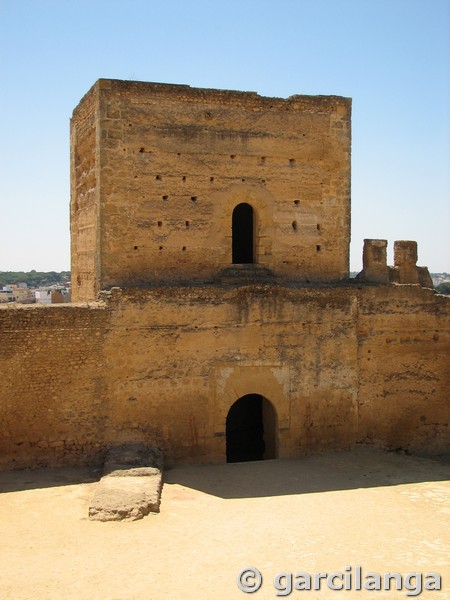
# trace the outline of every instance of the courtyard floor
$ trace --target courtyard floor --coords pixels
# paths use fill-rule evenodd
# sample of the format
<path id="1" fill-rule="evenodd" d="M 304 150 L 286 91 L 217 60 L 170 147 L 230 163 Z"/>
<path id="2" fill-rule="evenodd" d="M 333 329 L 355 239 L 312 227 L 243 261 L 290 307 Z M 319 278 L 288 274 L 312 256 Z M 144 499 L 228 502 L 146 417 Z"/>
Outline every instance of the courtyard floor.
<path id="1" fill-rule="evenodd" d="M 387 573 L 438 572 L 442 577 L 442 591 L 423 591 L 421 598 L 448 600 L 450 596 L 450 466 L 440 462 L 364 448 L 354 451 L 329 453 L 298 459 L 220 465 L 177 466 L 165 471 L 160 513 L 134 522 L 91 522 L 86 515 L 100 474 L 88 469 L 51 469 L 0 473 L 0 599 L 48 599 L 131 600 L 194 599 L 277 598 L 273 577 L 283 573 L 307 573 L 352 573 L 352 588 L 360 565 L 363 579 L 368 572 Z M 291 598 L 407 598 L 406 591 L 332 591 L 322 578 L 320 591 L 292 590 Z M 239 589 L 235 577 L 244 567 L 256 567 L 262 573 L 262 588 L 250 596 Z M 280 577 L 278 595 L 287 595 L 289 578 Z"/>

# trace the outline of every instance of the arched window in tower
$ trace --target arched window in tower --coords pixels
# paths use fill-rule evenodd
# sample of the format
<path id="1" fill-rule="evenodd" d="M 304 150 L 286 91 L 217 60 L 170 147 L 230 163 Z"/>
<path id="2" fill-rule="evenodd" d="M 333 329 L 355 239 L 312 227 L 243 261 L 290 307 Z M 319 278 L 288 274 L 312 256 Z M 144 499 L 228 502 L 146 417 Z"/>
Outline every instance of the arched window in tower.
<path id="1" fill-rule="evenodd" d="M 255 258 L 254 222 L 254 212 L 252 207 L 246 203 L 241 203 L 234 208 L 232 216 L 232 263 L 236 264 L 255 263 Z"/>

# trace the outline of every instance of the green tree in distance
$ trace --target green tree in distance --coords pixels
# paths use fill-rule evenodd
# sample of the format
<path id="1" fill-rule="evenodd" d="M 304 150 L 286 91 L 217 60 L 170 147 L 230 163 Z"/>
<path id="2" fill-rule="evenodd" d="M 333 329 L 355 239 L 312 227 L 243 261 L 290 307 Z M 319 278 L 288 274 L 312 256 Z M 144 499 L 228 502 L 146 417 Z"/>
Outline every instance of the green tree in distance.
<path id="1" fill-rule="evenodd" d="M 435 289 L 441 294 L 443 294 L 450 295 L 450 282 L 443 282 L 439 284 L 438 284 Z"/>
<path id="2" fill-rule="evenodd" d="M 55 284 L 59 284 L 63 285 L 70 281 L 70 271 L 54 272 L 55 271 L 47 272 L 38 272 L 34 269 L 29 272 L 0 271 L 0 287 L 13 284 L 25 283 L 30 287 L 37 287 Z"/>

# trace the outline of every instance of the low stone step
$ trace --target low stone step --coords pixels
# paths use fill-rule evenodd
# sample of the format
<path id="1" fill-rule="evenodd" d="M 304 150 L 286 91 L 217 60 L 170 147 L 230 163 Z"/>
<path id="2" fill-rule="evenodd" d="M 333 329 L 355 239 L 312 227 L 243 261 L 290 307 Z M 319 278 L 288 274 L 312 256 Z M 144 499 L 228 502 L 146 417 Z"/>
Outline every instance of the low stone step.
<path id="1" fill-rule="evenodd" d="M 162 483 L 163 456 L 160 450 L 140 444 L 131 444 L 112 448 L 108 452 L 105 462 L 103 473 L 89 508 L 89 516 L 91 520 L 107 521 L 130 520 L 138 520 L 152 512 L 155 513 L 159 512 Z"/>

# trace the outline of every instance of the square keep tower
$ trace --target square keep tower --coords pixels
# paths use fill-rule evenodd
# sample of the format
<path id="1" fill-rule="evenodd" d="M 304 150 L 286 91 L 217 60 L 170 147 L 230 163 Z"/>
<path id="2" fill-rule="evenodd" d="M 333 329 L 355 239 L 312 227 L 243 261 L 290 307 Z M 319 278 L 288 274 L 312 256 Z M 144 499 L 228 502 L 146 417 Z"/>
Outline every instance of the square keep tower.
<path id="1" fill-rule="evenodd" d="M 255 93 L 192 88 L 188 86 L 99 79 L 80 102 L 71 119 L 71 214 L 72 296 L 74 301 L 95 299 L 100 291 L 115 286 L 130 288 L 169 282 L 207 281 L 232 265 L 251 263 L 269 270 L 279 278 L 303 281 L 337 281 L 348 276 L 350 229 L 350 198 L 351 100 L 343 97 L 294 95 L 286 99 L 262 97 Z"/>

